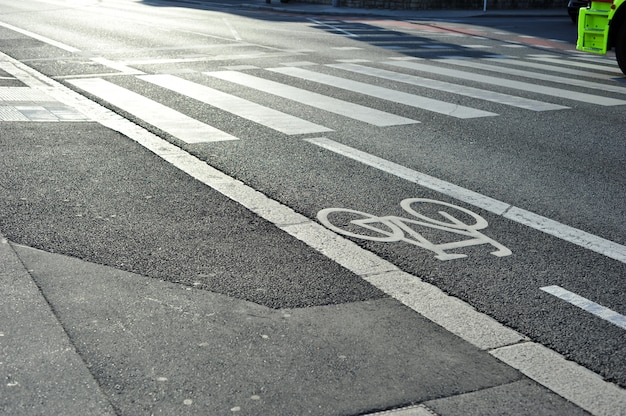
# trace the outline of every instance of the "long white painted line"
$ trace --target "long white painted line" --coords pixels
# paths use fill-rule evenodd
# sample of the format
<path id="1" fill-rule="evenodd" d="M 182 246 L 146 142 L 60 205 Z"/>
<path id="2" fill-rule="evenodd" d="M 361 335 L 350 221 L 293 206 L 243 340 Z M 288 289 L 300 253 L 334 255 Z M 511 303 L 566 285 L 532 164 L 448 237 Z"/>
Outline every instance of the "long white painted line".
<path id="1" fill-rule="evenodd" d="M 234 140 L 238 140 L 237 138 L 159 103 L 119 86 L 99 78 L 81 79 L 69 80 L 68 82 L 89 93 L 101 98 L 115 106 L 133 115 L 187 143 L 201 143 Z"/>
<path id="2" fill-rule="evenodd" d="M 267 70 L 302 79 L 313 81 L 338 88 L 367 95 L 389 101 L 455 117 L 464 119 L 491 116 L 495 116 L 497 114 L 481 110 L 458 105 L 458 104 L 445 102 L 386 88 L 321 73 L 298 67 L 285 67 L 281 68 L 271 68 Z"/>
<path id="3" fill-rule="evenodd" d="M 446 60 L 446 63 L 450 63 L 461 66 L 490 71 L 505 74 L 531 78 L 541 80 L 557 83 L 604 91 L 615 92 L 626 94 L 626 89 L 613 85 L 593 82 L 577 78 L 569 78 L 562 75 L 558 76 L 505 67 L 490 65 L 478 62 L 465 60 Z M 623 100 L 621 104 L 626 104 Z"/>
<path id="4" fill-rule="evenodd" d="M 181 58 L 162 58 L 128 59 L 120 62 L 124 65 L 151 65 L 168 64 L 187 63 L 211 61 L 230 61 L 267 58 L 280 57 L 290 57 L 297 53 L 291 52 L 252 52 L 250 53 L 242 53 L 237 55 L 229 54 L 209 54 L 197 57 Z M 227 45 L 231 48 L 239 45 Z"/>
<path id="5" fill-rule="evenodd" d="M 623 329 L 626 329 L 626 316 L 601 305 L 556 285 L 541 287 L 540 289 L 586 311 Z"/>
<path id="6" fill-rule="evenodd" d="M 389 65 L 451 77 L 514 89 L 578 101 L 606 106 L 621 105 L 626 104 L 626 101 L 566 90 L 525 82 L 518 81 L 486 75 L 420 63 L 415 61 L 390 61 L 384 62 Z M 455 63 L 461 62 L 461 60 L 450 60 Z"/>
<path id="7" fill-rule="evenodd" d="M 324 138 L 305 139 L 305 141 L 399 177 L 436 191 L 529 227 L 577 245 L 626 264 L 626 246 L 602 238 L 506 203 L 416 171 L 392 162 Z"/>
<path id="8" fill-rule="evenodd" d="M 451 83 L 436 80 L 397 72 L 360 65 L 347 63 L 343 64 L 333 64 L 328 66 L 336 68 L 394 81 L 447 92 L 516 107 L 536 111 L 545 111 L 565 109 L 568 107 L 525 98 Z"/>
<path id="9" fill-rule="evenodd" d="M 227 27 L 229 29 L 235 40 L 240 41 L 242 40 L 242 38 L 237 31 L 232 25 L 228 19 L 227 18 L 223 18 L 222 20 Z"/>
<path id="10" fill-rule="evenodd" d="M 271 223 L 314 248 L 332 260 L 355 273 L 423 316 L 481 349 L 485 350 L 498 359 L 518 369 L 524 374 L 596 416 L 615 416 L 614 408 L 626 408 L 626 391 L 611 383 L 606 382 L 596 374 L 573 362 L 567 360 L 561 355 L 543 346 L 530 342 L 522 335 L 498 322 L 457 298 L 452 297 L 416 276 L 403 272 L 390 263 L 272 199 L 228 176 L 188 153 L 116 114 L 102 107 L 0 52 L 0 59 L 8 59 L 17 69 L 9 72 L 33 88 L 44 89 L 60 101 L 75 108 L 100 123 L 127 136 L 177 168 L 244 206 Z"/>
<path id="11" fill-rule="evenodd" d="M 533 342 L 527 342 L 491 350 L 490 354 L 511 366 L 518 369 L 532 379 L 549 388 L 562 397 L 567 399 L 596 416 L 626 416 L 626 391 L 614 384 L 605 382 L 601 377 L 569 360 L 544 346 Z"/>
<path id="12" fill-rule="evenodd" d="M 226 93 L 218 90 L 170 75 L 145 75 L 138 78 L 181 94 L 244 118 L 289 135 L 293 135 L 326 132 L 333 130 L 313 123 Z"/>
<path id="13" fill-rule="evenodd" d="M 578 70 L 569 68 L 565 68 L 561 65 L 550 65 L 537 62 L 533 62 L 510 58 L 487 58 L 486 62 L 496 62 L 531 68 L 545 70 L 555 72 L 564 73 L 570 76 L 577 76 L 607 80 L 611 79 L 612 75 L 604 74 L 596 72 Z M 626 93 L 626 88 L 617 86 L 611 86 L 615 87 L 614 92 L 622 93 Z"/>
<path id="14" fill-rule="evenodd" d="M 386 126 L 401 125 L 419 123 L 418 121 L 413 120 L 392 114 L 330 97 L 320 94 L 239 72 L 231 71 L 218 71 L 204 73 L 207 75 L 221 79 L 294 101 L 323 110 L 381 127 Z"/>
<path id="15" fill-rule="evenodd" d="M 606 65 L 600 65 L 586 62 L 582 62 L 571 60 L 560 60 L 553 57 L 533 57 L 531 59 L 563 65 L 589 69 L 599 70 L 613 73 L 618 76 L 623 75 L 615 66 L 611 67 Z"/>
<path id="16" fill-rule="evenodd" d="M 0 26 L 1 26 L 42 42 L 51 45 L 69 52 L 76 53 L 81 50 L 49 38 L 9 24 L 8 23 L 0 22 Z M 120 63 L 101 57 L 90 58 L 92 61 L 104 66 L 111 68 L 126 74 L 143 74 L 143 72 Z"/>
<path id="17" fill-rule="evenodd" d="M 70 52 L 75 53 L 80 52 L 80 50 L 71 46 L 62 43 L 46 37 L 14 26 L 0 21 L 0 26 L 4 27 L 11 30 L 22 34 L 32 38 L 56 47 L 64 50 Z"/>

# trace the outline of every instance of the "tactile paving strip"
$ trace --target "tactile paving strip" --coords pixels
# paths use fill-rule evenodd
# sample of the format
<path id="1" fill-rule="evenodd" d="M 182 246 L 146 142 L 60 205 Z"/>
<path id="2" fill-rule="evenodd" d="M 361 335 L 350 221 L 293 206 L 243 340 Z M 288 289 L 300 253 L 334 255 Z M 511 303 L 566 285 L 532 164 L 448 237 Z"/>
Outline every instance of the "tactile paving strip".
<path id="1" fill-rule="evenodd" d="M 33 88 L 25 87 L 0 87 L 0 121 L 37 121 L 41 122 L 52 121 L 89 121 L 87 117 L 73 108 L 61 103 L 49 96 L 44 92 Z"/>

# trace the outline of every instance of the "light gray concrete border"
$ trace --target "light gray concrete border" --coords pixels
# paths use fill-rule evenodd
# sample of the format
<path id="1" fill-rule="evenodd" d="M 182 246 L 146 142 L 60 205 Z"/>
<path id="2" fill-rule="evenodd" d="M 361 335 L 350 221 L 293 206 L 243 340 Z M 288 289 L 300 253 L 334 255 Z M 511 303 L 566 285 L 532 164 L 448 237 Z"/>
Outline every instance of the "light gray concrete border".
<path id="1" fill-rule="evenodd" d="M 216 169 L 170 143 L 4 54 L 0 53 L 0 60 L 9 61 L 16 70 L 8 71 L 30 87 L 40 89 L 66 105 L 72 106 L 95 121 L 125 135 L 186 173 L 244 206 L 363 278 L 422 315 L 515 368 L 552 391 L 596 416 L 611 416 L 626 415 L 626 390 L 603 380 L 600 376 L 545 347 L 531 342 L 524 336 L 498 322 L 457 298 L 447 295 L 438 288 L 402 271 L 392 264 L 329 230 L 317 223 Z"/>

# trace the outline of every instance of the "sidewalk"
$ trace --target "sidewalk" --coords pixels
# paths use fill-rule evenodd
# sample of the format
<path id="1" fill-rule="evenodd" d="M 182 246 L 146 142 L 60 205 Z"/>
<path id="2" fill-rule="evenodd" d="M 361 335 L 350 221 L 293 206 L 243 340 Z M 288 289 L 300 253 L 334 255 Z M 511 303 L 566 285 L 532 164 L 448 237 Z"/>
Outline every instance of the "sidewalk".
<path id="1" fill-rule="evenodd" d="M 232 1 L 218 0 L 169 0 L 173 3 L 180 2 L 186 4 L 209 5 L 224 7 L 232 7 L 257 10 L 264 10 L 296 14 L 348 16 L 359 16 L 382 17 L 396 19 L 411 19 L 418 20 L 422 19 L 435 20 L 439 19 L 443 20 L 488 17 L 530 17 L 534 18 L 555 17 L 569 18 L 565 6 L 561 9 L 520 9 L 516 10 L 478 9 L 456 10 L 452 9 L 430 10 L 399 10 L 366 8 L 336 7 L 329 5 L 312 4 L 296 2 L 282 2 L 278 0 L 236 0 Z"/>
<path id="2" fill-rule="evenodd" d="M 403 416 L 518 415 L 584 415 L 589 413 L 494 357 L 489 347 L 480 348 L 412 310 L 284 230 L 299 224 L 282 207 L 261 217 L 226 195 L 242 192 L 243 185 L 199 163 L 193 178 L 169 162 L 192 157 L 153 137 L 141 145 L 117 131 L 96 122 L 1 122 L 0 152 L 0 298 L 0 414 L 15 415 L 304 415 L 352 415 L 384 413 Z M 594 414 L 620 415 L 624 393 L 593 377 L 579 396 L 594 395 L 587 402 Z M 11 73 L 31 88 L 41 88 L 42 76 L 16 69 Z M 543 367 L 575 391 L 580 381 L 568 371 Z M 85 110 L 96 121 L 116 119 L 103 110 Z M 53 96 L 61 87 L 51 82 L 45 89 Z M 607 386 L 608 395 L 598 395 L 594 385 Z M 216 185 L 207 187 L 199 178 Z"/>

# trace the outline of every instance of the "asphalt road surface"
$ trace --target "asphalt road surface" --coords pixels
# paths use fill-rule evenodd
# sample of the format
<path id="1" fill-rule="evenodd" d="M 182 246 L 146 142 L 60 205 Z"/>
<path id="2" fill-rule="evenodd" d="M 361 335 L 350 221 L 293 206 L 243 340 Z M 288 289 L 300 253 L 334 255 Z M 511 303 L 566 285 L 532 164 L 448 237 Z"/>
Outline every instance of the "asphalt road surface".
<path id="1" fill-rule="evenodd" d="M 342 235 L 393 264 L 459 298 L 510 327 L 620 385 L 626 387 L 626 234 L 625 230 L 626 80 L 611 57 L 594 57 L 574 52 L 575 30 L 568 17 L 433 20 L 297 15 L 230 7 L 135 1 L 45 1 L 15 1 L 0 7 L 0 51 L 113 110 L 280 203 Z M 221 245 L 193 246 L 203 236 L 193 236 L 194 224 L 187 212 L 206 212 L 206 221 L 218 221 L 219 216 L 246 216 L 245 212 L 220 211 L 220 201 L 204 199 L 202 186 L 186 195 L 178 185 L 150 182 L 151 165 L 115 165 L 120 177 L 99 176 L 99 166 L 84 166 L 84 177 L 69 178 L 61 172 L 46 185 L 28 180 L 28 192 L 41 197 L 89 177 L 91 193 L 45 208 L 75 214 L 99 196 L 100 218 L 117 218 L 114 235 L 103 237 L 100 222 L 44 213 L 27 217 L 13 199 L 3 199 L 1 229 L 10 240 L 104 264 L 123 257 L 122 268 L 167 280 L 172 270 L 184 270 L 205 289 L 276 308 L 316 306 L 382 298 L 381 293 L 354 275 L 323 261 L 320 254 L 301 247 L 278 247 L 263 258 L 250 254 L 222 280 L 203 268 L 202 253 L 223 256 L 251 224 L 241 223 L 238 230 L 214 227 Z M 32 155 L 32 159 L 6 158 L 19 178 L 28 178 L 37 162 L 63 164 L 49 155 L 55 145 L 29 130 L 29 123 L 18 115 L 0 115 L 26 135 L 10 152 Z M 79 158 L 82 151 L 101 157 L 103 166 L 133 155 L 135 146 L 112 137 L 94 141 L 87 125 L 63 125 L 77 152 L 54 157 Z M 266 262 L 315 271 L 304 291 L 301 282 L 264 280 L 248 284 Z M 140 224 L 128 220 L 131 205 L 109 204 L 97 190 L 117 187 L 122 195 L 143 197 L 142 210 L 149 213 Z M 181 213 L 169 235 L 163 236 L 150 227 L 163 211 Z M 99 146 L 109 148 L 113 139 L 118 154 L 103 154 Z M 16 85 L 10 76 L 2 76 L 3 88 Z M 146 178 L 139 186 L 123 179 L 130 177 Z M 21 117 L 36 118 L 36 114 L 22 108 Z M 124 244 L 108 243 L 116 237 Z"/>

